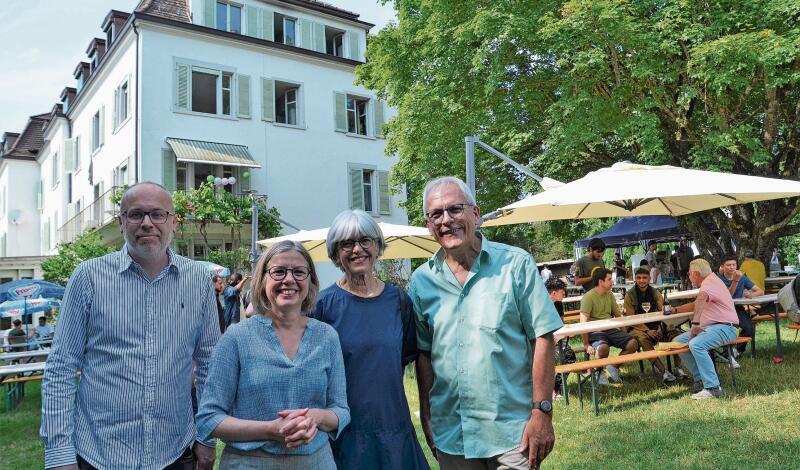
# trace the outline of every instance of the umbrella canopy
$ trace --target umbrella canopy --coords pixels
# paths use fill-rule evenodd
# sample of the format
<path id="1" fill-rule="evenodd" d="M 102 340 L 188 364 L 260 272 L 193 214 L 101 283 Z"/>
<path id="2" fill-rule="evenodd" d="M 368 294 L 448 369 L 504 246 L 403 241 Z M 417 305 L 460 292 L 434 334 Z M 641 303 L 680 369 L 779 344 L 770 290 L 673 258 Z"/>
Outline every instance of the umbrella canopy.
<path id="1" fill-rule="evenodd" d="M 60 307 L 60 302 L 56 299 L 35 298 L 37 299 L 10 300 L 0 303 L 0 317 L 14 317 L 24 315 L 30 315 L 34 313 L 48 310 Z"/>
<path id="2" fill-rule="evenodd" d="M 217 275 L 221 277 L 227 277 L 231 275 L 229 268 L 224 267 L 214 263 L 207 261 L 197 261 L 206 267 L 209 271 L 209 272 Z"/>
<path id="3" fill-rule="evenodd" d="M 596 238 L 603 240 L 607 248 L 612 248 L 638 245 L 641 240 L 664 241 L 671 241 L 690 235 L 678 227 L 676 219 L 670 216 L 642 216 L 640 217 L 628 217 L 620 219 L 617 223 L 607 230 L 591 237 L 576 241 L 573 245 L 577 248 L 587 248 L 591 239 Z"/>
<path id="4" fill-rule="evenodd" d="M 483 226 L 493 226 L 528 222 L 569 219 L 638 216 L 643 215 L 665 215 L 678 216 L 721 207 L 745 203 L 800 196 L 800 182 L 796 181 L 689 169 L 671 166 L 652 166 L 622 162 L 590 173 L 582 178 L 525 198 L 498 210 L 495 218 L 485 221 Z"/>
<path id="5" fill-rule="evenodd" d="M 57 284 L 42 280 L 36 280 L 22 279 L 0 284 L 0 302 L 19 299 L 27 297 L 32 298 L 42 297 L 51 298 L 61 298 L 64 294 L 65 288 Z"/>
<path id="6" fill-rule="evenodd" d="M 430 235 L 426 228 L 384 223 L 378 223 L 388 246 L 380 259 L 428 258 L 439 249 L 439 245 Z M 301 242 L 311 255 L 314 261 L 330 261 L 327 253 L 326 240 L 329 227 L 307 231 L 302 230 L 294 234 L 262 240 L 257 243 L 264 247 L 269 247 L 278 242 L 286 240 Z"/>

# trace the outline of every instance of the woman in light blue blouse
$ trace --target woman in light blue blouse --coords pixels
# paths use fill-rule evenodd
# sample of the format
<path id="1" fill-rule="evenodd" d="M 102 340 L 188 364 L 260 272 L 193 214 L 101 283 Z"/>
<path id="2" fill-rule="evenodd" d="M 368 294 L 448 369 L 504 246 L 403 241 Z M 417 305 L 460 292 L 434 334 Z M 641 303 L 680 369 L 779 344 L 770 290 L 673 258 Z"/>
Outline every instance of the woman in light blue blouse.
<path id="1" fill-rule="evenodd" d="M 343 359 L 337 333 L 329 325 L 307 317 L 304 312 L 314 305 L 319 283 L 310 254 L 298 243 L 285 241 L 272 246 L 258 261 L 252 288 L 252 301 L 256 315 L 230 328 L 215 347 L 197 418 L 198 436 L 221 438 L 226 444 L 220 463 L 220 469 L 256 468 L 261 469 L 336 469 L 328 439 L 335 439 L 351 419 L 347 403 Z"/>

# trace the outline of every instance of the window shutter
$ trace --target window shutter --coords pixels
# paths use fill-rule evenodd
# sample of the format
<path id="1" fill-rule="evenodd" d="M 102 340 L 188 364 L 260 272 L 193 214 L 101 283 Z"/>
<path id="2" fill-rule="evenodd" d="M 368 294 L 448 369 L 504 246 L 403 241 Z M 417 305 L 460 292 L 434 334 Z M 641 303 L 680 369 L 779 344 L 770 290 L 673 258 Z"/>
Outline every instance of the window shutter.
<path id="1" fill-rule="evenodd" d="M 262 120 L 267 121 L 275 121 L 275 108 L 274 81 L 271 79 L 262 77 L 261 79 L 262 97 Z"/>
<path id="2" fill-rule="evenodd" d="M 348 58 L 355 60 L 361 60 L 360 51 L 359 36 L 357 32 L 353 31 L 347 31 L 346 34 L 348 45 L 348 51 L 349 55 Z"/>
<path id="3" fill-rule="evenodd" d="M 66 139 L 64 147 L 64 159 L 63 163 L 64 167 L 64 172 L 70 172 L 74 171 L 75 167 L 75 150 L 74 139 Z"/>
<path id="4" fill-rule="evenodd" d="M 326 52 L 325 33 L 325 28 L 324 24 L 313 22 L 313 50 L 319 52 L 324 53 Z"/>
<path id="5" fill-rule="evenodd" d="M 339 132 L 347 132 L 347 121 L 346 98 L 346 94 L 338 92 L 334 92 L 335 104 L 335 130 Z"/>
<path id="6" fill-rule="evenodd" d="M 203 0 L 203 26 L 214 28 L 216 27 L 216 0 Z"/>
<path id="7" fill-rule="evenodd" d="M 51 246 L 50 243 L 50 220 L 49 218 L 45 221 L 43 229 L 43 243 L 45 251 L 49 251 Z"/>
<path id="8" fill-rule="evenodd" d="M 176 159 L 171 149 L 162 149 L 162 182 L 165 188 L 170 191 L 175 191 L 176 187 Z"/>
<path id="9" fill-rule="evenodd" d="M 384 110 L 384 101 L 377 99 L 374 100 L 374 130 L 375 136 L 380 137 L 384 137 L 383 128 L 384 123 L 385 125 Z"/>
<path id="10" fill-rule="evenodd" d="M 385 171 L 377 171 L 378 179 L 378 186 L 379 192 L 378 205 L 380 214 L 387 215 L 391 214 L 391 197 L 389 185 L 389 172 Z"/>
<path id="11" fill-rule="evenodd" d="M 239 170 L 239 177 L 237 181 L 239 188 L 239 192 L 242 193 L 251 189 L 251 175 L 252 169 L 248 168 L 240 167 Z"/>
<path id="12" fill-rule="evenodd" d="M 274 12 L 269 9 L 260 9 L 261 15 L 262 39 L 273 41 L 274 39 Z"/>
<path id="13" fill-rule="evenodd" d="M 99 139 L 98 143 L 100 147 L 104 144 L 105 122 L 105 106 L 101 106 L 99 117 Z"/>
<path id="14" fill-rule="evenodd" d="M 189 111 L 189 95 L 190 91 L 189 86 L 189 77 L 190 69 L 188 65 L 179 63 L 176 66 L 176 95 L 175 106 L 177 110 L 184 111 Z"/>
<path id="15" fill-rule="evenodd" d="M 257 7 L 249 6 L 245 6 L 244 11 L 245 15 L 246 31 L 245 30 L 246 35 L 254 37 L 261 37 L 259 26 L 259 10 Z"/>
<path id="16" fill-rule="evenodd" d="M 364 209 L 363 171 L 360 169 L 350 169 L 350 187 L 351 191 L 350 206 L 351 209 Z"/>
<path id="17" fill-rule="evenodd" d="M 119 123 L 120 93 L 120 88 L 116 88 L 114 92 L 113 114 L 112 117 L 113 129 L 116 129 Z"/>
<path id="18" fill-rule="evenodd" d="M 73 140 L 73 144 L 74 148 L 73 153 L 73 169 L 78 171 L 81 167 L 80 142 L 80 136 L 75 136 Z"/>
<path id="19" fill-rule="evenodd" d="M 247 75 L 237 74 L 237 96 L 238 100 L 237 113 L 238 117 L 247 119 L 251 118 L 251 81 L 250 76 Z"/>
<path id="20" fill-rule="evenodd" d="M 309 20 L 303 19 L 299 19 L 300 37 L 300 42 L 299 47 L 306 49 L 313 49 L 312 36 L 312 25 L 313 23 Z"/>
<path id="21" fill-rule="evenodd" d="M 37 210 L 41 212 L 43 208 L 43 180 L 39 179 L 37 183 L 36 188 L 36 198 Z"/>

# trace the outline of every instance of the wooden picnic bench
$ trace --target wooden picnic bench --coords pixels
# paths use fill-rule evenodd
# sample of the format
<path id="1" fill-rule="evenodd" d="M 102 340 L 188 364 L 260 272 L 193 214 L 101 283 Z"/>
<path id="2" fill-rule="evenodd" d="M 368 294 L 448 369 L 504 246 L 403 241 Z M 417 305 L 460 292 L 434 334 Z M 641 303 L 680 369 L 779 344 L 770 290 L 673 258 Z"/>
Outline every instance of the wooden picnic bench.
<path id="1" fill-rule="evenodd" d="M 17 407 L 24 397 L 24 384 L 27 382 L 41 379 L 45 369 L 45 362 L 36 362 L 38 363 L 15 364 L 4 366 L 0 366 L 0 384 L 3 388 L 5 407 L 7 411 L 11 411 Z"/>
<path id="2" fill-rule="evenodd" d="M 591 387 L 592 399 L 595 415 L 599 415 L 599 406 L 597 394 L 597 379 L 602 368 L 611 365 L 617 366 L 634 362 L 639 362 L 664 357 L 668 359 L 672 356 L 683 353 L 689 352 L 688 346 L 682 348 L 663 351 L 656 350 L 650 351 L 645 351 L 624 355 L 600 359 L 589 360 L 556 366 L 555 372 L 561 375 L 562 388 L 566 404 L 569 405 L 569 400 L 566 379 L 566 373 L 578 373 L 578 391 L 581 409 L 583 407 L 583 400 L 582 387 L 584 382 L 589 381 Z M 731 357 L 733 346 L 751 341 L 749 337 L 739 337 L 724 346 Z M 735 371 L 732 364 L 729 364 L 733 387 L 736 388 Z"/>

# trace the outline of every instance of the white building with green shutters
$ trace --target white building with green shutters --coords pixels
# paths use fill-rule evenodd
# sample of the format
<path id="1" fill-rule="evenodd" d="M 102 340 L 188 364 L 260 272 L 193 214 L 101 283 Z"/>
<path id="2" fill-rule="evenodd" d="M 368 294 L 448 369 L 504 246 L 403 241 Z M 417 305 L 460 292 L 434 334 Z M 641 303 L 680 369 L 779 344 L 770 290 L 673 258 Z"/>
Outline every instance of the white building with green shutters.
<path id="1" fill-rule="evenodd" d="M 197 186 L 210 176 L 235 177 L 234 193 L 251 189 L 268 196 L 269 204 L 278 208 L 284 219 L 305 230 L 327 226 L 340 210 L 360 207 L 384 222 L 407 223 L 406 213 L 399 207 L 400 197 L 388 194 L 388 172 L 394 160 L 386 157 L 380 127 L 393 113 L 373 92 L 354 84 L 354 67 L 363 62 L 367 33 L 372 25 L 359 20 L 359 15 L 313 0 L 142 0 L 131 14 L 112 10 L 102 23 L 103 37 L 90 40 L 86 60 L 76 66 L 74 87 L 65 88 L 60 100 L 64 115 L 51 120 L 43 131 L 44 141 L 36 158 L 40 165 L 39 202 L 35 209 L 42 232 L 37 241 L 42 254 L 53 254 L 59 241 L 69 241 L 90 227 L 99 227 L 108 239 L 119 241 L 109 197 L 115 187 L 145 180 L 157 181 L 171 189 L 180 190 Z M 203 245 L 186 246 L 186 254 L 200 259 L 206 255 Z M 210 233 L 214 246 L 227 247 L 226 232 Z M 337 271 L 323 267 L 323 275 L 330 281 Z"/>

